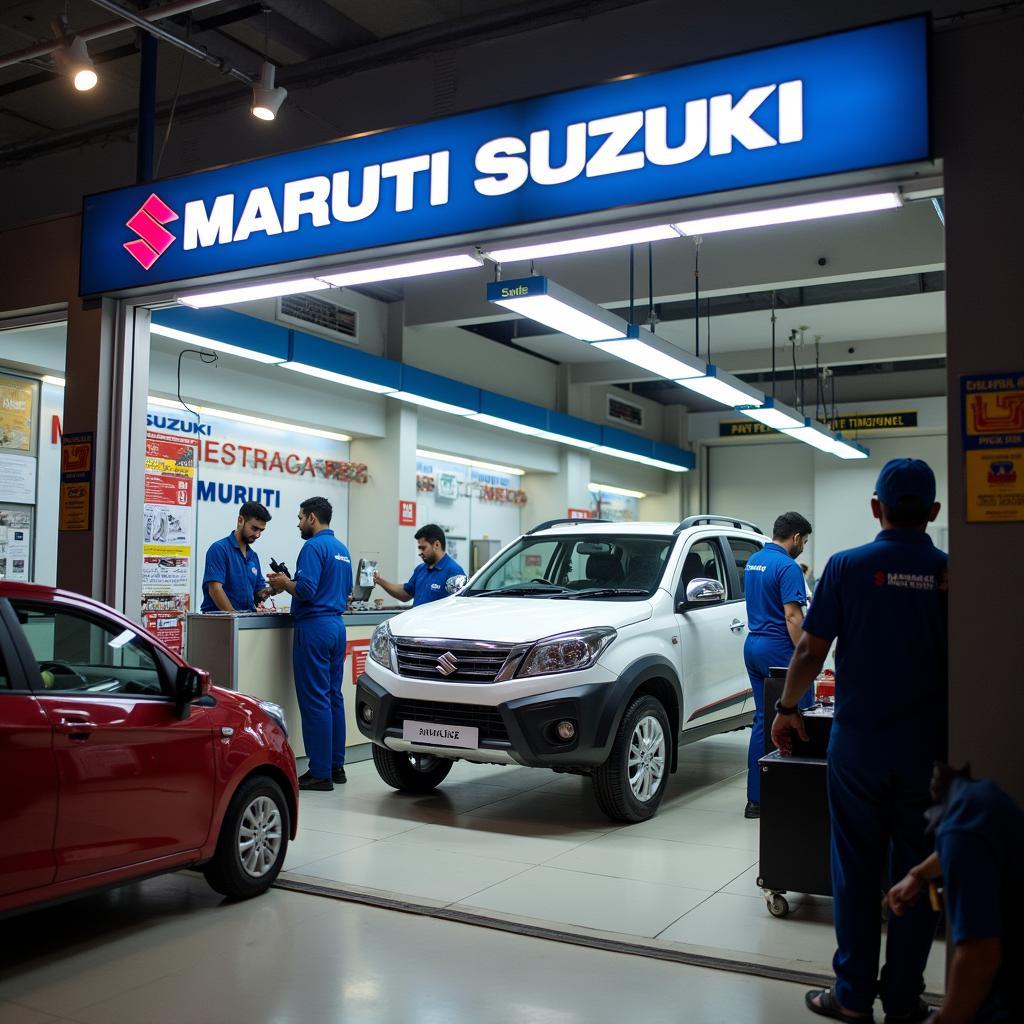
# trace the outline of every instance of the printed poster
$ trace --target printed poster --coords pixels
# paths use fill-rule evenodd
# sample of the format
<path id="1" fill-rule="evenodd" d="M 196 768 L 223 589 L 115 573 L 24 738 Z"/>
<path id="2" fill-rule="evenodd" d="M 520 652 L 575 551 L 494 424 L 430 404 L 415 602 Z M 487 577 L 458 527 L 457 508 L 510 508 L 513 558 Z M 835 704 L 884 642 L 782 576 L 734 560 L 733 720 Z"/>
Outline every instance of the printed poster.
<path id="1" fill-rule="evenodd" d="M 34 504 L 36 499 L 36 473 L 37 459 L 33 456 L 11 454 L 0 452 L 0 493 L 6 501 L 15 503 Z"/>
<path id="2" fill-rule="evenodd" d="M 0 376 L 0 447 L 17 451 L 30 452 L 33 446 L 33 424 L 37 382 L 8 376 Z"/>
<path id="3" fill-rule="evenodd" d="M 967 522 L 1024 522 L 1024 370 L 999 374 L 967 376 L 961 378 L 962 425 L 965 454 L 965 486 Z"/>
<path id="4" fill-rule="evenodd" d="M 59 530 L 71 532 L 84 532 L 92 529 L 92 485 L 94 472 L 93 453 L 95 437 L 93 431 L 73 434 L 62 434 L 60 438 L 61 450 Z"/>
<path id="5" fill-rule="evenodd" d="M 143 581 L 142 615 L 146 629 L 178 653 L 183 653 L 185 641 L 185 619 L 190 607 L 191 560 L 194 556 L 196 525 L 196 481 L 197 443 L 195 439 L 147 431 L 144 488 Z"/>
<path id="6" fill-rule="evenodd" d="M 0 579 L 21 582 L 30 582 L 30 562 L 32 519 L 32 511 L 28 509 L 5 509 L 0 509 Z"/>

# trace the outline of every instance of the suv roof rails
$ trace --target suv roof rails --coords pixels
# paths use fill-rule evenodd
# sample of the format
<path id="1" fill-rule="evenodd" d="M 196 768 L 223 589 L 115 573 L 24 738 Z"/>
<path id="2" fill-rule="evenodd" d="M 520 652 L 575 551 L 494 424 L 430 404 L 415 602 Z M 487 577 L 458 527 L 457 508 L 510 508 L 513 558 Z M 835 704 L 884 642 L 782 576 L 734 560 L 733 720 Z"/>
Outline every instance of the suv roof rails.
<path id="1" fill-rule="evenodd" d="M 674 531 L 675 536 L 684 530 L 703 523 L 712 523 L 716 522 L 727 523 L 738 529 L 747 528 L 764 536 L 763 531 L 755 524 L 749 521 L 728 516 L 712 515 L 695 515 L 686 518 L 680 522 Z"/>
<path id="2" fill-rule="evenodd" d="M 525 536 L 531 535 L 556 525 L 565 524 L 571 524 L 575 525 L 591 523 L 609 523 L 612 521 L 605 519 L 584 519 L 556 518 L 539 524 L 526 532 Z"/>

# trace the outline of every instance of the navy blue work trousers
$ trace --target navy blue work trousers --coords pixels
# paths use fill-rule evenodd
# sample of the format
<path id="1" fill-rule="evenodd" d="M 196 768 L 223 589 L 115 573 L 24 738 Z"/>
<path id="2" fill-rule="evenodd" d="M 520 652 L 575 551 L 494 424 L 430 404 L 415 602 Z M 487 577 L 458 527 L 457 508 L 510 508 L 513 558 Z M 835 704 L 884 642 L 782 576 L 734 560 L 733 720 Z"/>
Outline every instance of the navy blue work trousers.
<path id="1" fill-rule="evenodd" d="M 760 776 L 757 762 L 764 754 L 764 680 L 767 676 L 769 667 L 788 666 L 794 650 L 793 643 L 788 639 L 748 635 L 744 645 L 744 660 L 754 698 L 755 710 L 748 751 L 747 800 L 760 804 Z M 811 691 L 799 702 L 801 707 L 808 707 L 814 701 Z"/>
<path id="2" fill-rule="evenodd" d="M 924 972 L 937 921 L 926 899 L 919 901 L 901 916 L 890 915 L 887 928 L 885 964 L 879 977 L 878 971 L 881 943 L 881 903 L 886 867 L 891 884 L 898 881 L 930 854 L 932 845 L 925 835 L 924 813 L 929 806 L 930 758 L 915 758 L 906 764 L 880 754 L 880 748 L 901 743 L 898 736 L 863 744 L 843 743 L 841 752 L 833 748 L 829 755 L 828 782 L 831 825 L 831 866 L 834 920 L 837 944 L 833 965 L 836 978 L 835 994 L 842 1006 L 853 1012 L 870 1012 L 877 993 L 887 1015 L 900 1016 L 915 1009 L 924 990 Z"/>
<path id="3" fill-rule="evenodd" d="M 346 632 L 339 614 L 300 620 L 293 625 L 293 672 L 301 719 L 303 741 L 310 771 L 315 778 L 330 779 L 332 769 L 343 767 L 345 760 L 346 726 L 342 688 L 346 647 Z"/>

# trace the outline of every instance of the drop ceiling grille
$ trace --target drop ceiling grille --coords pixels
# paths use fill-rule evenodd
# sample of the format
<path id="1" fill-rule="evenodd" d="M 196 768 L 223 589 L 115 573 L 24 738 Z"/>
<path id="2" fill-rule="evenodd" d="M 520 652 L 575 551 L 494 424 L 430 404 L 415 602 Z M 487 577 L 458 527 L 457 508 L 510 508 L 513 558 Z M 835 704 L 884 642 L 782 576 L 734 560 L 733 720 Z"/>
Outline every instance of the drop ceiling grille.
<path id="1" fill-rule="evenodd" d="M 348 341 L 357 340 L 358 319 L 355 311 L 310 295 L 297 294 L 281 297 L 278 301 L 278 319 L 304 328 L 312 327 L 319 333 L 342 340 Z"/>

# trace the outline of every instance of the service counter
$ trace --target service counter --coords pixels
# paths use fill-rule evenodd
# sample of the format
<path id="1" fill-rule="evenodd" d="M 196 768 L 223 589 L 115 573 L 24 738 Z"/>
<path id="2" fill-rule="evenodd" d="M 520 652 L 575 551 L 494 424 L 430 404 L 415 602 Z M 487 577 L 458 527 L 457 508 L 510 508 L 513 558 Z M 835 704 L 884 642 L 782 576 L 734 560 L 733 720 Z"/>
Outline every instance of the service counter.
<path id="1" fill-rule="evenodd" d="M 285 710 L 291 745 L 297 757 L 304 755 L 299 712 L 292 673 L 292 619 L 288 613 L 190 613 L 187 618 L 187 639 L 186 658 L 192 665 L 210 671 L 213 684 L 277 703 Z M 377 625 L 399 613 L 402 609 L 348 613 L 343 616 L 347 640 L 343 687 L 346 700 L 347 746 L 355 746 L 365 742 L 356 725 L 354 714 L 354 683 L 363 669 L 371 636 Z"/>

